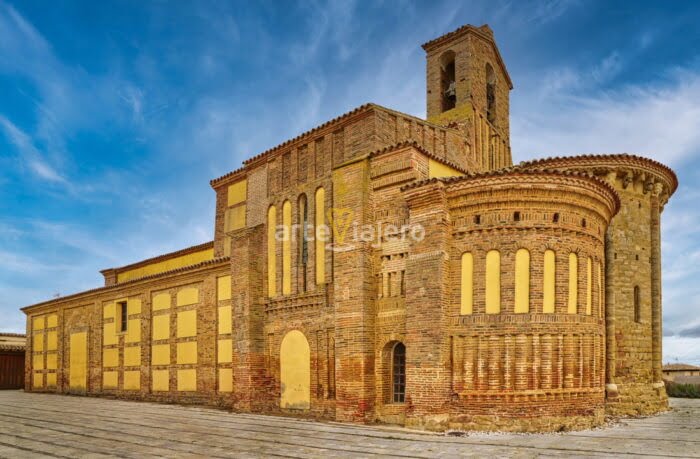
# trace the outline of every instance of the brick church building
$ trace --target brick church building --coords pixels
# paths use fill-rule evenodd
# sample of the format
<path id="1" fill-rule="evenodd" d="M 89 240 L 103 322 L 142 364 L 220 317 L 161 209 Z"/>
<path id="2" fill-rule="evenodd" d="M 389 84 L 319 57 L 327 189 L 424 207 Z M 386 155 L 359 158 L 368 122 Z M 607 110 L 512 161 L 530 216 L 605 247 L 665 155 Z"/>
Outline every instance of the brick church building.
<path id="1" fill-rule="evenodd" d="M 458 429 L 546 431 L 601 425 L 606 414 L 650 414 L 668 407 L 661 372 L 662 327 L 660 241 L 660 215 L 677 186 L 676 175 L 655 160 L 624 154 L 573 156 L 512 164 L 509 129 L 509 94 L 513 86 L 489 27 L 467 25 L 424 44 L 427 62 L 427 120 L 372 104 L 364 105 L 244 161 L 243 167 L 209 182 L 216 196 L 214 241 L 132 264 L 104 270 L 105 286 L 23 308 L 27 316 L 26 389 L 31 391 L 96 395 L 143 400 L 214 405 L 245 412 L 287 414 L 350 422 L 385 422 L 433 430 Z"/>

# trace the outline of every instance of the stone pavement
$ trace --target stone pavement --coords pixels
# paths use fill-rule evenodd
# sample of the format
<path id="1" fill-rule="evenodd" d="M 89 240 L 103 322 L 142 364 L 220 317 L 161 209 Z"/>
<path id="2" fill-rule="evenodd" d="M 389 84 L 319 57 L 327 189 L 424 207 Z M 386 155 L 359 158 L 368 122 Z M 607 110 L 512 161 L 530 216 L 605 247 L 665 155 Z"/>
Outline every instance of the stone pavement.
<path id="1" fill-rule="evenodd" d="M 0 391 L 0 457 L 11 458 L 57 457 L 72 458 L 128 457 L 133 458 L 162 457 L 274 457 L 317 458 L 416 457 L 423 458 L 446 457 L 546 457 L 554 456 L 585 457 L 593 456 L 700 457 L 700 400 L 672 399 L 674 411 L 650 418 L 625 420 L 617 425 L 590 431 L 536 435 L 492 434 L 472 434 L 462 437 L 429 434 L 394 427 L 350 425 L 257 415 L 231 413 L 215 409 L 46 394 L 30 394 L 19 391 Z"/>

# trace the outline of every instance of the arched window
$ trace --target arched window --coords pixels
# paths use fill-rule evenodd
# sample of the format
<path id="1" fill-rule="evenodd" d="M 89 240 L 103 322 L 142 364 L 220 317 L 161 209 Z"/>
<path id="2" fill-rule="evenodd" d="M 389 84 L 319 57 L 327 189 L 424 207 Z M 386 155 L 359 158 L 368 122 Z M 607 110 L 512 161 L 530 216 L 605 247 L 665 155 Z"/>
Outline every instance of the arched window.
<path id="1" fill-rule="evenodd" d="M 326 282 L 325 277 L 325 261 L 326 239 L 329 235 L 329 231 L 325 224 L 325 189 L 321 187 L 315 191 L 315 262 L 316 284 L 323 284 Z"/>
<path id="2" fill-rule="evenodd" d="M 530 252 L 526 249 L 520 249 L 516 252 L 515 267 L 515 298 L 514 313 L 529 313 L 530 287 Z"/>
<path id="3" fill-rule="evenodd" d="M 308 242 L 307 238 L 308 234 L 308 212 L 307 199 L 305 194 L 300 194 L 298 201 L 298 223 L 299 233 L 298 244 L 299 250 L 297 272 L 301 291 L 307 291 L 307 275 L 308 253 Z"/>
<path id="4" fill-rule="evenodd" d="M 487 118 L 489 122 L 494 123 L 496 114 L 496 79 L 495 74 L 491 65 L 487 63 L 486 66 L 486 104 Z"/>
<path id="5" fill-rule="evenodd" d="M 268 296 L 272 297 L 276 296 L 276 268 L 277 270 L 276 261 L 276 225 L 277 223 L 276 208 L 274 205 L 269 207 L 267 219 L 267 252 Z"/>
<path id="6" fill-rule="evenodd" d="M 455 53 L 452 51 L 447 51 L 440 57 L 441 79 L 442 111 L 450 110 L 456 106 L 456 89 L 455 66 Z"/>
<path id="7" fill-rule="evenodd" d="M 543 313 L 555 313 L 555 301 L 556 265 L 556 255 L 554 251 L 550 249 L 547 249 L 544 254 L 543 285 Z"/>
<path id="8" fill-rule="evenodd" d="M 406 349 L 403 343 L 399 342 L 394 346 L 392 354 L 392 402 L 397 403 L 404 403 L 405 399 L 406 371 Z"/>
<path id="9" fill-rule="evenodd" d="M 467 315 L 472 314 L 473 310 L 473 255 L 468 252 L 462 254 L 461 261 L 461 292 L 460 315 Z"/>
<path id="10" fill-rule="evenodd" d="M 587 290 L 586 295 L 586 315 L 592 315 L 593 286 L 592 273 L 592 260 L 589 256 L 587 259 L 587 271 L 586 286 Z"/>
<path id="11" fill-rule="evenodd" d="M 287 199 L 283 204 L 283 225 L 284 231 L 282 245 L 283 271 L 282 282 L 282 294 L 287 295 L 291 294 L 291 237 L 292 211 L 291 204 Z"/>
<path id="12" fill-rule="evenodd" d="M 501 286 L 500 281 L 500 252 L 496 250 L 492 250 L 487 253 L 486 260 L 486 277 L 485 275 L 486 284 L 485 288 L 486 296 L 485 312 L 488 314 L 496 314 L 500 313 L 501 292 L 500 291 Z"/>
<path id="13" fill-rule="evenodd" d="M 640 287 L 635 285 L 633 293 L 634 311 L 634 321 L 638 323 L 641 322 L 641 314 Z"/>
<path id="14" fill-rule="evenodd" d="M 578 290 L 578 258 L 577 254 L 573 252 L 569 254 L 569 271 L 568 294 L 568 313 L 573 314 L 577 314 Z"/>

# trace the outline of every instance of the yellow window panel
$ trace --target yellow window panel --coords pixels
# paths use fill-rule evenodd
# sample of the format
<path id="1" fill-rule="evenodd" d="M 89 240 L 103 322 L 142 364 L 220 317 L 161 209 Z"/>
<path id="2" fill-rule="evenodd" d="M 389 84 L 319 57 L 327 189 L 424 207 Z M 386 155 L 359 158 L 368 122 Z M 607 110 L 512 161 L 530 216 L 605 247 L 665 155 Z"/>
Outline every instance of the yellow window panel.
<path id="1" fill-rule="evenodd" d="M 247 199 L 247 180 L 244 179 L 229 186 L 227 192 L 227 203 L 229 207 L 244 201 Z"/>
<path id="2" fill-rule="evenodd" d="M 46 323 L 46 328 L 53 328 L 57 327 L 57 314 L 51 314 L 47 316 Z"/>
<path id="3" fill-rule="evenodd" d="M 123 386 L 124 390 L 140 390 L 141 371 L 124 371 L 124 377 Z"/>
<path id="4" fill-rule="evenodd" d="M 232 362 L 232 339 L 227 339 L 225 340 L 218 340 L 218 346 L 217 359 L 218 363 L 228 363 Z"/>
<path id="5" fill-rule="evenodd" d="M 44 349 L 44 335 L 42 334 L 38 334 L 33 337 L 33 350 L 36 351 L 43 351 Z"/>
<path id="6" fill-rule="evenodd" d="M 38 316 L 33 319 L 33 330 L 43 330 L 45 327 L 45 316 Z"/>
<path id="7" fill-rule="evenodd" d="M 515 300 L 514 313 L 528 313 L 530 305 L 530 252 L 526 249 L 520 249 L 516 252 L 515 267 Z"/>
<path id="8" fill-rule="evenodd" d="M 197 332 L 197 310 L 187 310 L 189 311 L 184 311 L 177 314 L 177 332 L 176 336 L 179 338 L 196 336 Z"/>
<path id="9" fill-rule="evenodd" d="M 267 252 L 268 296 L 272 297 L 276 296 L 276 271 L 277 267 L 276 260 L 276 218 L 276 208 L 272 206 L 268 209 L 267 230 Z"/>
<path id="10" fill-rule="evenodd" d="M 129 319 L 127 329 L 127 334 L 125 338 L 125 343 L 136 343 L 141 341 L 141 319 Z"/>
<path id="11" fill-rule="evenodd" d="M 486 287 L 485 294 L 486 298 L 485 311 L 488 314 L 496 314 L 500 313 L 501 292 L 500 275 L 500 251 L 492 250 L 487 253 L 486 262 Z"/>
<path id="12" fill-rule="evenodd" d="M 43 388 L 44 386 L 44 377 L 43 373 L 37 372 L 35 372 L 33 376 L 33 387 L 36 388 Z"/>
<path id="13" fill-rule="evenodd" d="M 57 377 L 56 373 L 48 373 L 46 376 L 46 386 L 51 388 L 55 388 L 57 385 Z"/>
<path id="14" fill-rule="evenodd" d="M 217 278 L 217 297 L 219 301 L 231 299 L 231 276 L 223 276 Z"/>
<path id="15" fill-rule="evenodd" d="M 230 256 L 231 242 L 231 237 L 227 236 L 224 239 L 223 247 L 224 249 L 224 256 Z"/>
<path id="16" fill-rule="evenodd" d="M 47 354 L 46 363 L 46 369 L 51 370 L 56 370 L 57 368 L 57 354 L 53 353 L 54 354 Z"/>
<path id="17" fill-rule="evenodd" d="M 169 293 L 161 293 L 154 296 L 152 300 L 152 310 L 155 311 L 159 310 L 168 309 L 171 307 L 171 297 Z"/>
<path id="18" fill-rule="evenodd" d="M 117 389 L 118 385 L 118 372 L 114 371 L 103 372 L 103 389 Z"/>
<path id="19" fill-rule="evenodd" d="M 322 232 L 325 224 L 325 190 L 322 188 L 317 188 L 315 195 L 315 268 L 316 284 L 323 284 L 326 282 L 325 277 L 325 246 L 326 242 L 322 236 Z"/>
<path id="20" fill-rule="evenodd" d="M 186 342 L 184 343 L 177 343 L 177 364 L 197 364 L 197 342 Z"/>
<path id="21" fill-rule="evenodd" d="M 233 376 L 232 369 L 219 369 L 219 392 L 233 392 Z"/>
<path id="22" fill-rule="evenodd" d="M 178 370 L 177 375 L 177 391 L 196 391 L 197 387 L 197 376 L 196 369 L 188 369 L 186 370 Z"/>
<path id="23" fill-rule="evenodd" d="M 473 313 L 473 255 L 468 252 L 462 254 L 461 261 L 461 281 L 460 314 L 465 315 L 469 315 Z"/>
<path id="24" fill-rule="evenodd" d="M 169 370 L 152 370 L 152 390 L 155 392 L 165 392 L 169 391 Z"/>
<path id="25" fill-rule="evenodd" d="M 556 289 L 556 255 L 554 251 L 547 249 L 544 254 L 543 292 L 543 313 L 555 313 Z"/>
<path id="26" fill-rule="evenodd" d="M 292 213 L 291 203 L 288 200 L 283 203 L 283 224 L 285 237 L 283 238 L 282 245 L 282 294 L 287 295 L 291 294 L 291 235 Z"/>
<path id="27" fill-rule="evenodd" d="M 226 232 L 240 229 L 246 227 L 246 205 L 244 204 L 227 210 L 225 214 L 225 230 Z"/>
<path id="28" fill-rule="evenodd" d="M 232 310 L 231 306 L 227 306 L 223 307 L 218 307 L 218 334 L 228 334 L 232 333 Z"/>
<path id="29" fill-rule="evenodd" d="M 124 366 L 141 366 L 141 348 L 138 346 L 134 346 L 132 347 L 126 347 L 124 350 Z"/>
<path id="30" fill-rule="evenodd" d="M 44 368 L 44 355 L 43 353 L 41 354 L 35 354 L 33 357 L 33 369 L 36 370 L 43 370 Z"/>
<path id="31" fill-rule="evenodd" d="M 189 287 L 190 288 L 185 288 L 177 292 L 176 301 L 177 306 L 184 306 L 192 304 L 195 304 L 199 302 L 199 291 L 197 288 Z"/>
<path id="32" fill-rule="evenodd" d="M 115 331 L 115 323 L 107 323 L 103 325 L 103 345 L 106 346 L 111 345 L 118 344 L 118 338 Z"/>
<path id="33" fill-rule="evenodd" d="M 116 316 L 116 312 L 115 303 L 109 303 L 104 306 L 103 311 L 103 318 L 106 319 L 111 318 L 115 318 Z"/>
<path id="34" fill-rule="evenodd" d="M 119 363 L 119 349 L 103 349 L 103 367 L 117 367 Z"/>
<path id="35" fill-rule="evenodd" d="M 152 354 L 151 365 L 170 365 L 170 344 L 162 344 L 160 345 L 152 345 Z"/>
<path id="36" fill-rule="evenodd" d="M 578 257 L 576 253 L 569 253 L 569 272 L 568 305 L 567 312 L 571 314 L 577 314 L 578 298 Z"/>
<path id="37" fill-rule="evenodd" d="M 127 311 L 128 315 L 140 314 L 142 311 L 142 304 L 141 300 L 137 298 L 133 298 L 128 300 Z"/>
<path id="38" fill-rule="evenodd" d="M 170 336 L 170 314 L 165 314 L 163 315 L 153 316 L 152 322 L 153 328 L 152 335 L 152 339 L 155 340 L 168 339 Z"/>
<path id="39" fill-rule="evenodd" d="M 55 331 L 51 331 L 47 333 L 47 337 L 46 348 L 49 351 L 53 351 L 57 350 L 57 332 Z"/>
<path id="40" fill-rule="evenodd" d="M 85 390 L 87 385 L 87 332 L 78 332 L 70 335 L 69 346 L 69 388 L 72 390 Z"/>

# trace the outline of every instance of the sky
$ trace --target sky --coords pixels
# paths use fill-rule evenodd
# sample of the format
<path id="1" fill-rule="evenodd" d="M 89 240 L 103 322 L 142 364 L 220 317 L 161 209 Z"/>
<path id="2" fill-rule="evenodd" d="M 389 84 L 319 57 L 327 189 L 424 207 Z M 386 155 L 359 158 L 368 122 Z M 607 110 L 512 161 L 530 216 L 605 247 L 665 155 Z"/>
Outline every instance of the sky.
<path id="1" fill-rule="evenodd" d="M 514 84 L 511 94 L 511 143 L 515 162 L 546 156 L 627 152 L 650 157 L 673 167 L 681 183 L 662 216 L 664 323 L 664 362 L 700 362 L 700 213 L 700 2 L 595 1 L 329 1 L 189 2 L 143 1 L 57 2 L 0 0 L 0 331 L 24 332 L 24 317 L 19 307 L 102 285 L 100 269 L 115 267 L 213 239 L 214 193 L 207 182 L 241 166 L 241 161 L 369 101 L 420 117 L 425 117 L 425 61 L 421 44 L 467 23 L 490 24 Z"/>

